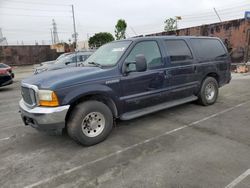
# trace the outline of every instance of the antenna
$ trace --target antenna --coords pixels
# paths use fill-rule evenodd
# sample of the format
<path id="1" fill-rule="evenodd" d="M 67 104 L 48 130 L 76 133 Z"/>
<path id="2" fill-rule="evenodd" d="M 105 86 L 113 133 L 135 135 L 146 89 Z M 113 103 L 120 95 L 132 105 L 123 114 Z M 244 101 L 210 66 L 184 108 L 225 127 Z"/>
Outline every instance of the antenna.
<path id="1" fill-rule="evenodd" d="M 215 13 L 217 16 L 220 22 L 222 22 L 222 21 L 216 9 L 214 8 L 213 8 Z"/>

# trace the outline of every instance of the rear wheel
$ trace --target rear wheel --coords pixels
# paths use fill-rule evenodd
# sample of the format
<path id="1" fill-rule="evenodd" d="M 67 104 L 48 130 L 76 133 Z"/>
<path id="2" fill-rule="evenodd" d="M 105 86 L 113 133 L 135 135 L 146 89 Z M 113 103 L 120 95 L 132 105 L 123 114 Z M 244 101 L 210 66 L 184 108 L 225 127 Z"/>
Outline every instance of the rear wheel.
<path id="1" fill-rule="evenodd" d="M 216 79 L 212 77 L 208 77 L 203 81 L 200 92 L 198 96 L 199 98 L 198 102 L 203 105 L 205 106 L 214 104 L 216 101 L 218 97 L 219 90 L 218 87 L 218 83 Z"/>
<path id="2" fill-rule="evenodd" d="M 70 115 L 69 119 L 67 123 L 67 128 L 69 136 L 79 143 L 86 146 L 90 146 L 98 143 L 104 140 L 110 133 L 113 127 L 113 116 L 111 110 L 106 105 L 101 102 L 95 101 L 88 101 L 79 104 L 74 108 Z"/>

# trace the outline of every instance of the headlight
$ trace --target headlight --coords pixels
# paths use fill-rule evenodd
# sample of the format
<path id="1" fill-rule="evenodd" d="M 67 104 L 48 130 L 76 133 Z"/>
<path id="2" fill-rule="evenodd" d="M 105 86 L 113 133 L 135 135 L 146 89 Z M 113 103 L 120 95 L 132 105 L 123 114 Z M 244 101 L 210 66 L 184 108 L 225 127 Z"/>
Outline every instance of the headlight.
<path id="1" fill-rule="evenodd" d="M 39 102 L 40 106 L 44 106 L 51 107 L 59 106 L 59 102 L 57 96 L 55 92 L 48 90 L 39 90 L 38 93 Z"/>

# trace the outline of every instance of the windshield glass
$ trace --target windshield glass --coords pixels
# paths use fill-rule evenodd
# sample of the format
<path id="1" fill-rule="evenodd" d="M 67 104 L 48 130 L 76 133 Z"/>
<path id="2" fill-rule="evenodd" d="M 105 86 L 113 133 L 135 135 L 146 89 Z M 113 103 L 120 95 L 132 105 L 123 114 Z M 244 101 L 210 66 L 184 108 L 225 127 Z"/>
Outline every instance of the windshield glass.
<path id="1" fill-rule="evenodd" d="M 0 68 L 8 68 L 10 66 L 0 63 Z"/>
<path id="2" fill-rule="evenodd" d="M 73 58 L 74 54 L 70 55 L 68 55 L 64 57 L 59 59 L 58 61 L 57 59 L 55 63 L 58 64 L 64 64 L 72 61 L 72 56 Z"/>
<path id="3" fill-rule="evenodd" d="M 87 64 L 89 63 L 93 63 L 98 64 L 101 66 L 112 66 L 116 65 L 117 62 L 130 44 L 131 44 L 131 41 L 117 41 L 119 42 L 115 42 L 109 43 L 100 47 L 97 51 L 86 60 Z"/>
<path id="4" fill-rule="evenodd" d="M 55 60 L 59 60 L 71 54 L 67 53 L 65 53 L 61 55 Z"/>

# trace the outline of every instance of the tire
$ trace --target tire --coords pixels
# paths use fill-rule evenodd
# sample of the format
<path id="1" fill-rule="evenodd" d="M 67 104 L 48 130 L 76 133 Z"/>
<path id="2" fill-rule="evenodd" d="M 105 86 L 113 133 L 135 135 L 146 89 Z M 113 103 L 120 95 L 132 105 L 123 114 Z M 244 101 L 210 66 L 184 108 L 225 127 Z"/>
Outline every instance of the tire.
<path id="1" fill-rule="evenodd" d="M 203 81 L 198 97 L 198 103 L 205 106 L 211 105 L 215 103 L 218 97 L 219 91 L 218 83 L 216 79 L 212 77 L 208 77 Z"/>
<path id="2" fill-rule="evenodd" d="M 92 100 L 93 101 L 89 101 L 78 104 L 72 111 L 67 122 L 67 131 L 70 137 L 78 143 L 83 145 L 85 146 L 89 146 L 94 145 L 106 139 L 111 132 L 113 127 L 113 116 L 111 110 L 104 103 Z"/>

